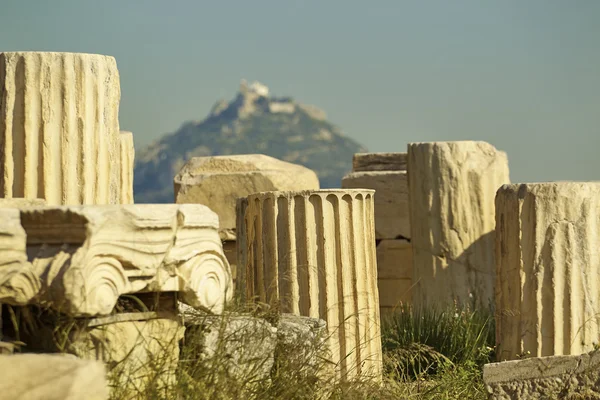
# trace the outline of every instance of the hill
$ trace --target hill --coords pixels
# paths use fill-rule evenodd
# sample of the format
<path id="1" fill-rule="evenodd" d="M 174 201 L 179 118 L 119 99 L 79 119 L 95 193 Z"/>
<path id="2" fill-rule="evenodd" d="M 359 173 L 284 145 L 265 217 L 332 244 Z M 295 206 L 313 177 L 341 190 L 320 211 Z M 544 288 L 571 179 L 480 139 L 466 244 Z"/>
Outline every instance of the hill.
<path id="1" fill-rule="evenodd" d="M 136 203 L 173 203 L 173 178 L 189 158 L 202 156 L 261 153 L 310 168 L 317 173 L 322 188 L 339 188 L 342 176 L 351 170 L 353 153 L 367 151 L 360 144 L 344 136 L 340 129 L 327 121 L 325 113 L 315 107 L 300 104 L 289 97 L 279 98 L 270 96 L 268 87 L 256 82 L 249 85 L 243 80 L 239 92 L 232 101 L 218 101 L 204 120 L 200 122 L 187 122 L 174 133 L 168 134 L 136 154 L 134 193 Z"/>

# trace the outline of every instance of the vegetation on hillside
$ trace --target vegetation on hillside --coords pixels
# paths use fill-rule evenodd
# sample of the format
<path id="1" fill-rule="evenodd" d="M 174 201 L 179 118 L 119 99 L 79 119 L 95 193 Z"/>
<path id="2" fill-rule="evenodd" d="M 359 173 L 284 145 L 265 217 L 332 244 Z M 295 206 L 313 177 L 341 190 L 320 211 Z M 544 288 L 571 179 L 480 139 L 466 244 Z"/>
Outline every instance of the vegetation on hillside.
<path id="1" fill-rule="evenodd" d="M 175 133 L 165 136 L 145 149 L 136 153 L 134 191 L 136 203 L 164 203 L 173 201 L 173 178 L 179 171 L 186 161 L 193 157 L 203 156 L 243 154 L 264 154 L 286 161 L 299 164 L 314 170 L 318 174 L 322 188 L 339 187 L 343 176 L 351 170 L 352 157 L 354 153 L 367 151 L 364 147 L 344 136 L 338 128 L 325 120 L 315 117 L 302 106 L 296 105 L 293 112 L 269 112 L 268 103 L 282 99 L 259 98 L 256 102 L 254 111 L 241 117 L 238 109 L 240 100 L 235 100 L 228 104 L 225 109 L 217 114 L 212 114 L 202 122 L 196 123 L 190 122 L 185 124 Z M 284 99 L 295 105 L 290 99 Z"/>

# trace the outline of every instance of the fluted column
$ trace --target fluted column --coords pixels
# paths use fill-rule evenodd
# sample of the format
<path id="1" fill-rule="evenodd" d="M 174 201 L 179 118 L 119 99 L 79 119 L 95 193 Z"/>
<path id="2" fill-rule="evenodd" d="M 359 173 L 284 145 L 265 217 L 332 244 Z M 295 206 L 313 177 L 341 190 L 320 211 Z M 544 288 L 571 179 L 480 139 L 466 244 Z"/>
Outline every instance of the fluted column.
<path id="1" fill-rule="evenodd" d="M 494 201 L 496 191 L 502 184 L 509 183 L 509 173 L 507 155 L 485 142 L 460 141 L 453 142 L 409 143 L 408 148 L 408 178 L 411 226 L 411 242 L 413 250 L 413 304 L 418 307 L 431 306 L 447 307 L 455 302 L 486 308 L 493 305 L 495 272 L 494 249 L 495 210 Z"/>
<path id="2" fill-rule="evenodd" d="M 498 190 L 496 198 L 496 261 L 497 265 L 496 308 L 496 331 L 498 360 L 514 359 L 523 354 L 534 356 L 567 355 L 579 354 L 592 350 L 600 335 L 600 250 L 600 183 L 557 182 L 513 185 L 504 185 Z"/>
<path id="3" fill-rule="evenodd" d="M 321 190 L 296 192 L 266 192 L 250 195 L 245 206 L 238 206 L 238 210 L 244 213 L 243 229 L 238 230 L 239 260 L 245 260 L 247 294 L 261 301 L 278 305 L 281 311 L 326 320 L 330 335 L 330 346 L 335 362 L 339 363 L 339 374 L 344 379 L 351 379 L 360 375 L 380 378 L 382 370 L 374 222 L 373 190 Z"/>
<path id="4" fill-rule="evenodd" d="M 118 171 L 119 175 L 119 180 L 120 204 L 134 204 L 133 187 L 134 163 L 135 152 L 134 149 L 133 133 L 122 130 L 119 136 L 120 163 L 120 167 Z"/>
<path id="5" fill-rule="evenodd" d="M 71 204 L 117 204 L 121 201 L 120 189 L 119 130 L 118 113 L 120 94 L 119 75 L 114 57 L 98 55 L 68 53 L 12 52 L 0 54 L 0 197 L 44 198 L 49 205 Z"/>

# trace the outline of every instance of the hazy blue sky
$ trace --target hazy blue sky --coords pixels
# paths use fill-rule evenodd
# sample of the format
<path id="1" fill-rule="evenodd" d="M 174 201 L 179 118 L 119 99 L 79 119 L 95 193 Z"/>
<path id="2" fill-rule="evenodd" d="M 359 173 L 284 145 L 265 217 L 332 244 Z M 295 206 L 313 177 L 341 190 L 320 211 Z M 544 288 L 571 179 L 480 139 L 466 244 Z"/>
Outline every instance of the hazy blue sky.
<path id="1" fill-rule="evenodd" d="M 100 0 L 1 0 L 0 5 L 0 51 L 31 50 L 100 53 L 116 57 L 121 77 L 122 98 L 120 112 L 121 129 L 133 131 L 138 149 L 163 134 L 174 131 L 186 120 L 202 120 L 218 98 L 232 99 L 242 78 L 263 81 L 275 95 L 289 95 L 304 103 L 313 104 L 325 110 L 330 120 L 372 151 L 404 151 L 409 141 L 482 139 L 509 153 L 512 182 L 560 180 L 600 180 L 600 0 L 476 0 L 304 1 Z"/>

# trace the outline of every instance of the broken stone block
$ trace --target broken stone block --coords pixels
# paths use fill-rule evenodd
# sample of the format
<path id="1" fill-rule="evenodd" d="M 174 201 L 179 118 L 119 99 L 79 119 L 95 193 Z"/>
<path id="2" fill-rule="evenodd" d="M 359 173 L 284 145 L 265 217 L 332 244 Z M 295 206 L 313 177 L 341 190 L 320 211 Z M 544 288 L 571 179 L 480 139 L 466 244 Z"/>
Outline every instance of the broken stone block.
<path id="1" fill-rule="evenodd" d="M 186 345 L 183 351 L 191 354 L 182 354 L 184 358 L 196 359 L 200 354 L 201 364 L 191 370 L 201 370 L 206 374 L 223 375 L 224 369 L 228 375 L 234 376 L 239 380 L 262 380 L 277 372 L 277 368 L 284 368 L 287 374 L 293 370 L 296 378 L 305 378 L 309 377 L 322 378 L 328 377 L 334 372 L 329 361 L 331 357 L 327 344 L 327 329 L 324 320 L 287 314 L 277 315 L 277 322 L 242 314 L 226 314 L 219 316 L 210 315 L 189 309 L 184 315 L 186 326 Z"/>
<path id="2" fill-rule="evenodd" d="M 286 371 L 295 371 L 296 376 L 320 378 L 325 380 L 333 375 L 334 371 L 330 361 L 332 356 L 328 344 L 327 337 L 328 333 L 325 320 L 285 313 L 280 316 L 277 326 L 277 346 L 274 357 L 275 361 L 275 368 L 282 368 Z"/>
<path id="3" fill-rule="evenodd" d="M 334 363 L 338 363 L 340 378 L 351 379 L 360 376 L 380 380 L 382 372 L 381 343 L 374 228 L 373 190 L 322 190 L 295 192 L 264 192 L 247 196 L 246 205 L 238 208 L 244 215 L 239 217 L 243 222 L 238 233 L 238 251 L 243 254 L 238 259 L 246 264 L 245 283 L 247 298 L 274 305 L 283 312 L 323 319 L 327 323 L 330 347 Z"/>
<path id="4" fill-rule="evenodd" d="M 488 308 L 493 303 L 495 275 L 494 246 L 495 213 L 494 200 L 497 189 L 510 180 L 506 153 L 497 150 L 491 145 L 484 142 L 463 141 L 454 142 L 410 143 L 408 147 L 408 175 L 414 272 L 413 305 L 418 308 L 436 306 L 445 307 L 456 302 L 462 305 L 469 304 L 473 307 Z"/>
<path id="5" fill-rule="evenodd" d="M 87 321 L 84 328 L 72 332 L 66 351 L 83 359 L 100 360 L 106 364 L 113 382 L 117 383 L 113 389 L 120 399 L 134 394 L 147 399 L 143 394 L 152 384 L 153 390 L 167 391 L 174 386 L 176 379 L 175 373 L 179 359 L 179 342 L 183 338 L 185 329 L 176 314 L 145 312 L 137 313 L 126 313 L 97 318 Z"/>
<path id="6" fill-rule="evenodd" d="M 115 58 L 107 56 L 88 54 L 39 52 L 2 52 L 0 58 L 0 111 L 0 197 L 44 198 L 49 205 L 72 204 L 117 204 L 121 201 L 119 178 L 119 127 L 118 116 L 120 96 L 120 81 Z"/>
<path id="7" fill-rule="evenodd" d="M 222 372 L 241 380 L 261 380 L 269 377 L 274 361 L 274 354 L 277 343 L 277 329 L 264 319 L 243 315 L 225 314 L 221 316 L 195 314 L 185 316 L 187 349 L 199 349 L 200 354 L 189 354 L 182 355 L 192 358 L 201 357 L 203 364 L 202 369 L 209 373 L 214 373 L 217 377 L 224 374 Z"/>
<path id="8" fill-rule="evenodd" d="M 408 199 L 407 171 L 365 171 L 363 172 L 353 172 L 345 176 L 342 180 L 342 188 L 367 189 L 371 189 L 375 190 L 375 230 L 377 239 L 410 239 L 411 235 L 410 230 L 410 217 Z"/>
<path id="9" fill-rule="evenodd" d="M 353 172 L 372 171 L 407 171 L 407 154 L 405 153 L 393 152 L 395 153 L 356 153 L 353 157 Z"/>
<path id="10" fill-rule="evenodd" d="M 600 375 L 598 371 L 600 367 L 600 354 L 597 350 L 587 354 L 566 356 L 551 356 L 487 364 L 483 367 L 483 379 L 491 400 L 547 399 L 595 399 L 600 398 Z"/>
<path id="11" fill-rule="evenodd" d="M 600 337 L 600 275 L 600 256 L 598 245 L 600 222 L 600 182 L 555 182 L 505 185 L 498 190 L 496 197 L 496 329 L 497 355 L 499 360 L 512 360 L 524 354 L 536 356 L 579 354 L 594 349 Z"/>
<path id="12" fill-rule="evenodd" d="M 247 155 L 218 156 L 210 157 L 196 157 L 188 161 L 174 179 L 175 193 L 175 202 L 179 204 L 189 203 L 206 205 L 219 216 L 221 236 L 223 240 L 235 240 L 236 218 L 236 200 L 240 197 L 245 197 L 253 193 L 280 190 L 312 190 L 319 189 L 319 182 L 317 176 L 313 171 L 302 166 L 282 161 L 265 155 L 255 154 Z"/>
<path id="13" fill-rule="evenodd" d="M 104 365 L 96 361 L 83 360 L 58 354 L 15 354 L 13 355 L 0 355 L 0 391 L 3 400 L 79 400 L 83 399 L 96 400 L 108 400 L 109 392 Z"/>
<path id="14" fill-rule="evenodd" d="M 128 293 L 151 292 L 179 292 L 181 300 L 189 305 L 219 313 L 232 296 L 232 283 L 231 274 L 218 233 L 218 216 L 203 205 L 107 205 L 103 206 L 74 206 L 10 209 L 0 209 L 0 217 L 4 222 L 0 226 L 6 233 L 0 237 L 0 291 L 5 302 L 21 304 L 39 289 L 40 301 L 48 302 L 53 308 L 74 316 L 93 316 L 110 314 L 120 296 Z M 35 277 L 42 283 L 35 287 Z"/>

